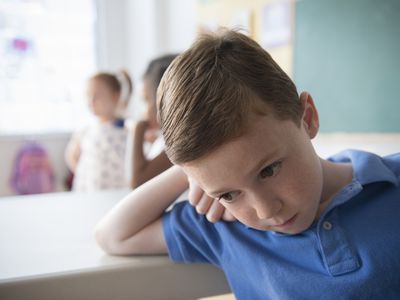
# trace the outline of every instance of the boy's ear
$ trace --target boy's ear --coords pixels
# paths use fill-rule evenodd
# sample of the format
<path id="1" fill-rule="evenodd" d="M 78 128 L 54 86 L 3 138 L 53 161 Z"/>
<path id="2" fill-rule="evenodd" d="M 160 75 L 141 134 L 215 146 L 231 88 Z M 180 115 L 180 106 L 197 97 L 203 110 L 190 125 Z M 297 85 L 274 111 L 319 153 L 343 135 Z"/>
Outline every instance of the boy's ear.
<path id="1" fill-rule="evenodd" d="M 302 92 L 300 95 L 300 101 L 302 106 L 303 114 L 301 122 L 302 122 L 301 126 L 302 125 L 308 134 L 310 138 L 311 139 L 315 137 L 319 129 L 319 120 L 318 113 L 313 100 L 311 96 L 308 92 Z"/>

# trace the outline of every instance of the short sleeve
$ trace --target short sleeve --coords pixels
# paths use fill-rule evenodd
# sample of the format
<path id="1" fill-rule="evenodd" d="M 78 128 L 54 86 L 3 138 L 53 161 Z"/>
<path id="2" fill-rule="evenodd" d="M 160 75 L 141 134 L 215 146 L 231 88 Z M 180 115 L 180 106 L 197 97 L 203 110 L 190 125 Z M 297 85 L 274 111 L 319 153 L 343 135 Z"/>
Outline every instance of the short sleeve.
<path id="1" fill-rule="evenodd" d="M 169 255 L 172 261 L 176 262 L 193 263 L 210 263 L 220 267 L 220 256 L 222 249 L 220 235 L 214 224 L 208 221 L 203 215 L 199 215 L 191 205 L 186 201 L 175 204 L 174 208 L 163 216 L 163 230 L 168 250 Z"/>

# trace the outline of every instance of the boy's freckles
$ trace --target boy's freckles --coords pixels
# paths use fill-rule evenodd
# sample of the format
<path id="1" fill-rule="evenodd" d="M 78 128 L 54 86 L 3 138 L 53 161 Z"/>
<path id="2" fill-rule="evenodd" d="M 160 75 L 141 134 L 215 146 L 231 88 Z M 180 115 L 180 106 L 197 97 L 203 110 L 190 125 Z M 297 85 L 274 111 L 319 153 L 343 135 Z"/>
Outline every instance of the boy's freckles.
<path id="1" fill-rule="evenodd" d="M 322 185 L 322 172 L 319 158 L 315 153 L 305 129 L 297 127 L 292 121 L 281 121 L 269 116 L 255 117 L 253 124 L 249 128 L 246 134 L 217 148 L 209 154 L 195 161 L 187 163 L 182 166 L 186 173 L 198 182 L 208 195 L 217 196 L 214 191 L 225 193 L 234 192 L 235 198 L 232 203 L 221 202 L 238 220 L 250 227 L 262 230 L 271 230 L 289 233 L 298 233 L 308 228 L 315 218 L 321 197 Z M 280 167 L 273 176 L 262 178 L 259 172 L 276 162 L 280 162 Z"/>

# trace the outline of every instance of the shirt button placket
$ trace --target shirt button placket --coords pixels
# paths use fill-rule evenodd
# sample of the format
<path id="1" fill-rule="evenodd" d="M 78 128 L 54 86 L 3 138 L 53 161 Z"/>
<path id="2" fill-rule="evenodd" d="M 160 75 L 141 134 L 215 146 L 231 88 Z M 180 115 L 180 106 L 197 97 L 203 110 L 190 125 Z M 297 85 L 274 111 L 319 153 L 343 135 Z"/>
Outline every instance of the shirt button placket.
<path id="1" fill-rule="evenodd" d="M 331 230 L 333 226 L 331 222 L 327 221 L 323 222 L 323 228 L 328 231 Z"/>
<path id="2" fill-rule="evenodd" d="M 338 221 L 338 210 L 333 210 L 330 214 L 327 219 L 321 221 L 318 233 L 319 240 L 326 267 L 331 276 L 336 276 L 353 271 L 359 268 L 360 264 L 357 257 L 355 256 L 347 239 Z"/>

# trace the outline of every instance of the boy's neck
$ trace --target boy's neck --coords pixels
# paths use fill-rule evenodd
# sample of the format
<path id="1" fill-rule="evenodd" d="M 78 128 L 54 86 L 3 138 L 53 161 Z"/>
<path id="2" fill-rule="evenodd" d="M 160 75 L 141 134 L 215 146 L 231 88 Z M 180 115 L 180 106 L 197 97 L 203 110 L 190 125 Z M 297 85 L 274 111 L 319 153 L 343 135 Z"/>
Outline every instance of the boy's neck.
<path id="1" fill-rule="evenodd" d="M 317 217 L 319 217 L 339 191 L 341 190 L 352 181 L 353 177 L 353 168 L 351 163 L 334 163 L 320 158 L 323 175 L 323 188 L 322 190 L 320 206 L 318 210 Z"/>

